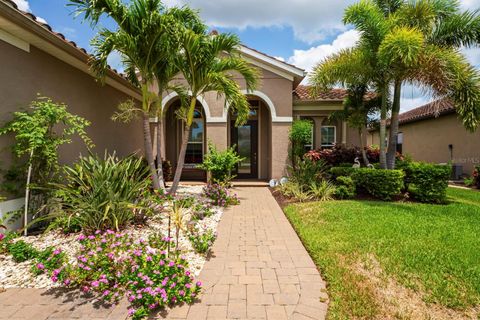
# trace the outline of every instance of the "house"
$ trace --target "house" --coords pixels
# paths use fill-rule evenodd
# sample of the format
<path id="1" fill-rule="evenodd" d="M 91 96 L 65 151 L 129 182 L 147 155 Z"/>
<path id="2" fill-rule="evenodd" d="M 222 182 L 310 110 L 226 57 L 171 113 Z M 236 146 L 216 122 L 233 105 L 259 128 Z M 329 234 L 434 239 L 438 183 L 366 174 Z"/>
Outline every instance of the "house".
<path id="1" fill-rule="evenodd" d="M 480 131 L 473 133 L 466 130 L 463 126 L 461 121 L 456 114 L 454 104 L 450 101 L 446 99 L 441 99 L 400 114 L 399 117 L 399 126 L 398 151 L 411 156 L 414 160 L 437 163 L 446 163 L 450 162 L 460 168 L 464 174 L 470 175 L 473 171 L 475 165 L 480 165 Z M 372 130 L 368 136 L 367 143 L 371 145 L 379 145 L 379 137 L 378 130 Z"/>
<path id="2" fill-rule="evenodd" d="M 240 163 L 237 174 L 239 178 L 267 180 L 285 175 L 288 162 L 289 132 L 293 119 L 308 118 L 314 122 L 313 143 L 311 148 L 327 148 L 336 143 L 358 144 L 357 133 L 343 122 L 329 122 L 328 116 L 335 110 L 340 110 L 346 94 L 345 90 L 336 89 L 316 97 L 311 96 L 309 88 L 300 84 L 306 75 L 302 69 L 245 46 L 241 46 L 241 55 L 260 71 L 260 84 L 256 91 L 246 93 L 251 104 L 250 120 L 242 127 L 234 127 L 235 114 L 231 114 L 225 107 L 224 100 L 213 91 L 198 100 L 194 124 L 188 143 L 184 179 L 203 179 L 206 175 L 195 166 L 201 162 L 207 150 L 207 142 L 211 141 L 220 149 L 235 145 L 239 154 L 245 159 Z M 110 118 L 119 103 L 130 98 L 140 100 L 140 92 L 114 70 L 108 71 L 104 86 L 97 82 L 88 65 L 89 55 L 62 35 L 52 30 L 49 25 L 38 22 L 34 15 L 20 11 L 12 1 L 0 1 L 0 58 L 2 62 L 2 70 L 0 74 L 0 96 L 2 100 L 1 121 L 8 120 L 11 112 L 27 106 L 29 102 L 36 98 L 37 93 L 67 104 L 71 112 L 87 119 L 93 123 L 87 132 L 96 145 L 96 152 L 103 154 L 104 150 L 115 151 L 121 156 L 143 149 L 141 124 L 137 122 L 126 124 L 112 122 Z M 166 143 L 163 151 L 168 160 L 175 166 L 181 140 L 181 122 L 175 118 L 175 111 L 179 106 L 179 98 L 173 93 L 165 92 L 163 103 L 166 110 L 164 132 Z M 61 149 L 61 162 L 69 162 L 87 151 L 76 142 Z M 11 144 L 11 140 L 4 137 L 0 139 L 0 147 L 4 148 Z M 9 152 L 3 152 L 1 157 L 4 164 L 9 162 Z M 245 89 L 243 80 L 238 78 L 240 86 Z M 182 81 L 181 76 L 174 81 Z"/>
<path id="3" fill-rule="evenodd" d="M 55 101 L 67 104 L 71 113 L 79 115 L 91 121 L 92 125 L 88 129 L 88 133 L 96 145 L 96 150 L 103 155 L 105 149 L 116 150 L 118 155 L 123 156 L 140 149 L 142 145 L 142 128 L 140 123 L 125 124 L 113 122 L 110 118 L 120 102 L 130 98 L 140 99 L 140 92 L 120 75 L 112 70 L 108 72 L 103 86 L 97 81 L 89 69 L 88 60 L 90 56 L 73 42 L 66 40 L 62 34 L 54 32 L 48 25 L 38 22 L 34 15 L 18 10 L 12 1 L 0 1 L 0 59 L 1 63 L 0 76 L 0 124 L 11 119 L 11 113 L 28 107 L 29 103 L 37 98 L 37 94 L 51 98 Z M 71 162 L 81 153 L 85 154 L 87 150 L 78 140 L 69 145 L 62 146 L 60 153 L 62 163 Z M 9 148 L 13 139 L 2 136 L 0 140 L 0 166 L 7 169 L 12 160 Z"/>

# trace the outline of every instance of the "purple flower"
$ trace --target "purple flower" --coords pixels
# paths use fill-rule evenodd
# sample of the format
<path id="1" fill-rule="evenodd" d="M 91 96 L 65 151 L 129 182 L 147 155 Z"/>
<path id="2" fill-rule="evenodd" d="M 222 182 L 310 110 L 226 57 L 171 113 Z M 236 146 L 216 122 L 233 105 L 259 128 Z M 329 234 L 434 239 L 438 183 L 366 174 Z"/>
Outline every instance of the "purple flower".
<path id="1" fill-rule="evenodd" d="M 131 317 L 136 311 L 136 309 L 132 308 L 131 308 L 129 310 L 128 308 L 128 313 Z"/>
<path id="2" fill-rule="evenodd" d="M 197 288 L 198 287 L 202 286 L 202 282 L 201 281 L 197 281 L 196 284 Z"/>
<path id="3" fill-rule="evenodd" d="M 58 281 L 58 277 L 53 275 L 51 278 L 51 279 L 53 282 L 57 282 Z"/>
<path id="4" fill-rule="evenodd" d="M 65 279 L 64 281 L 64 285 L 68 286 L 71 282 L 71 280 L 69 279 Z"/>

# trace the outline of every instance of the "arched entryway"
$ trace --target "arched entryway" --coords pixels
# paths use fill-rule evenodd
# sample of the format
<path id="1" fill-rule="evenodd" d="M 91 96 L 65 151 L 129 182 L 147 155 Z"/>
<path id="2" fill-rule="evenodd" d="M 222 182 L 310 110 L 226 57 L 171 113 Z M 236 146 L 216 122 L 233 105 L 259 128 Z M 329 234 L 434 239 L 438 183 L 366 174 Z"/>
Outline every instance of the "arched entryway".
<path id="1" fill-rule="evenodd" d="M 206 141 L 206 118 L 204 109 L 201 103 L 197 101 L 194 118 L 190 132 L 181 180 L 206 180 L 206 173 L 196 167 L 202 162 L 207 148 Z M 165 157 L 171 164 L 174 172 L 177 164 L 182 138 L 184 124 L 183 121 L 178 119 L 177 112 L 181 106 L 179 98 L 174 98 L 166 107 L 164 123 L 165 149 Z"/>
<path id="2" fill-rule="evenodd" d="M 239 154 L 243 159 L 238 166 L 236 174 L 238 179 L 255 179 L 268 180 L 271 176 L 271 161 L 272 157 L 271 150 L 271 137 L 272 117 L 268 106 L 265 101 L 258 97 L 250 94 L 248 98 L 250 106 L 250 114 L 247 123 L 239 127 L 235 126 L 236 114 L 230 111 L 227 118 L 228 132 L 229 136 L 228 138 L 229 146 L 234 146 Z"/>

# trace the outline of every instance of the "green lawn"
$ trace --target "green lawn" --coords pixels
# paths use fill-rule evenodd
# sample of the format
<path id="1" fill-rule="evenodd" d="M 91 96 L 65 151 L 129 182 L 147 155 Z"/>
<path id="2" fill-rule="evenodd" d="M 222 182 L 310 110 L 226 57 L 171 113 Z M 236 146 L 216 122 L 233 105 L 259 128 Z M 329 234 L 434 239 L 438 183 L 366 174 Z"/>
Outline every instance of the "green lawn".
<path id="1" fill-rule="evenodd" d="M 318 203 L 294 204 L 285 208 L 286 214 L 304 243 L 328 284 L 328 290 L 331 301 L 329 312 L 329 319 L 373 318 L 379 315 L 381 303 L 374 293 L 376 285 L 370 281 L 364 273 L 355 271 L 359 265 L 373 256 L 380 264 L 382 277 L 393 279 L 402 287 L 413 289 L 426 303 L 436 303 L 455 310 L 467 310 L 480 305 L 480 192 L 449 188 L 448 193 L 450 201 L 448 205 L 433 205 L 413 203 L 394 203 L 371 201 L 338 201 Z"/>

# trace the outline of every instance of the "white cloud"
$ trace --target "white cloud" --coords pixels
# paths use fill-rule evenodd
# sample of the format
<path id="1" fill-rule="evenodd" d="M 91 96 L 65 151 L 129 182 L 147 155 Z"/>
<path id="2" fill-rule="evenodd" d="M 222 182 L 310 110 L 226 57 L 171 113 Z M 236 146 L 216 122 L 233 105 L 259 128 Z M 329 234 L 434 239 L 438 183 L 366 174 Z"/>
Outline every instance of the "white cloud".
<path id="1" fill-rule="evenodd" d="M 294 50 L 294 55 L 288 59 L 288 62 L 305 69 L 307 71 L 311 71 L 314 66 L 325 58 L 339 51 L 339 50 L 351 47 L 355 45 L 359 38 L 359 33 L 355 30 L 350 30 L 340 34 L 331 44 L 324 44 L 311 48 L 307 50 Z"/>
<path id="2" fill-rule="evenodd" d="M 473 9 L 475 10 L 479 8 L 480 6 L 480 0 L 461 0 L 460 2 L 463 8 L 468 9 Z"/>
<path id="3" fill-rule="evenodd" d="M 119 72 L 123 72 L 124 70 L 124 68 L 122 62 L 122 58 L 121 54 L 115 51 L 113 51 L 108 57 L 107 61 L 110 66 L 115 69 Z"/>
<path id="4" fill-rule="evenodd" d="M 235 0 L 210 1 L 200 0 L 166 0 L 167 5 L 180 5 L 187 4 L 194 8 L 198 8 L 202 17 L 209 26 L 243 29 L 247 27 L 292 27 L 296 38 L 307 43 L 312 43 L 322 40 L 327 36 L 333 35 L 346 29 L 342 22 L 342 18 L 344 10 L 348 5 L 358 0 L 278 0 L 274 1 L 270 0 L 245 0 L 241 1 Z"/>
<path id="5" fill-rule="evenodd" d="M 36 21 L 44 24 L 47 24 L 47 22 L 44 18 L 40 17 L 37 16 L 36 19 Z"/>
<path id="6" fill-rule="evenodd" d="M 13 0 L 13 2 L 17 5 L 18 9 L 22 10 L 23 11 L 28 12 L 32 11 L 30 9 L 29 2 L 26 0 Z"/>

